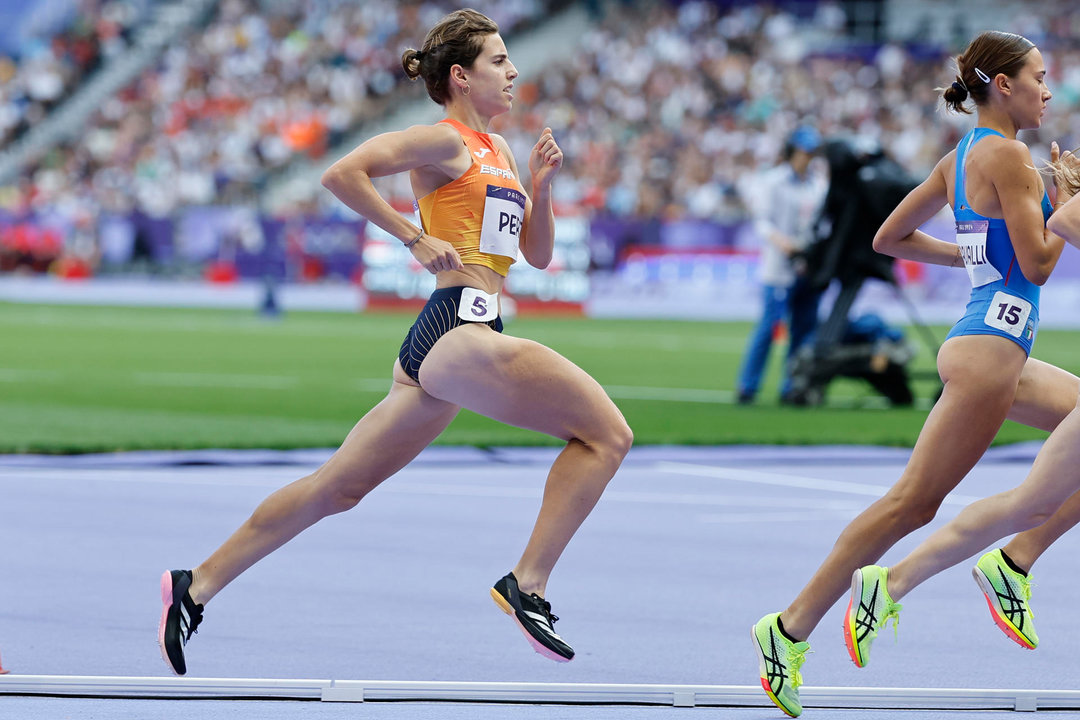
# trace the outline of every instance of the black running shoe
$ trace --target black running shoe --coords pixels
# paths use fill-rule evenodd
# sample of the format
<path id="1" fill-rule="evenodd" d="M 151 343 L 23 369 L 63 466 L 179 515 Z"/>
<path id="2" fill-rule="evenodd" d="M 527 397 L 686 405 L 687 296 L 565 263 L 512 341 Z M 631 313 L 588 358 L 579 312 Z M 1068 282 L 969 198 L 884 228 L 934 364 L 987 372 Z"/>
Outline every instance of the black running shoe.
<path id="1" fill-rule="evenodd" d="M 159 628 L 159 644 L 163 658 L 175 674 L 183 676 L 186 672 L 184 649 L 186 643 L 195 632 L 202 619 L 203 605 L 194 603 L 188 591 L 192 582 L 192 572 L 187 570 L 172 570 L 163 573 L 161 581 L 163 608 Z"/>
<path id="2" fill-rule="evenodd" d="M 493 599 L 504 612 L 512 616 L 535 651 L 548 658 L 560 662 L 569 662 L 574 656 L 574 650 L 553 630 L 553 625 L 559 618 L 551 613 L 551 604 L 536 594 L 525 595 L 520 592 L 516 578 L 511 572 L 498 581 L 490 591 Z"/>

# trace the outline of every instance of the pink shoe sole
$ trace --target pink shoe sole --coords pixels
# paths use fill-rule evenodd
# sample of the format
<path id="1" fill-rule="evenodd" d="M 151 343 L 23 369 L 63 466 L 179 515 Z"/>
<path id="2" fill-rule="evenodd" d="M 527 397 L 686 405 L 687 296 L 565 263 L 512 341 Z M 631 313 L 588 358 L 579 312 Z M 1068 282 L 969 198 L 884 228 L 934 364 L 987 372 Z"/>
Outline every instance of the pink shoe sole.
<path id="1" fill-rule="evenodd" d="M 169 660 L 165 646 L 165 641 L 164 637 L 168 612 L 172 603 L 173 589 L 171 572 L 167 570 L 163 574 L 161 580 L 161 592 L 163 607 L 159 624 L 158 639 L 159 648 L 163 659 L 171 671 L 176 674 L 175 670 Z"/>
<path id="2" fill-rule="evenodd" d="M 535 652 L 547 658 L 557 662 L 569 663 L 572 658 L 566 658 L 552 651 L 534 639 L 517 617 L 511 605 L 493 588 L 490 593 L 497 606 L 505 613 L 511 617 Z"/>
<path id="3" fill-rule="evenodd" d="M 974 578 L 982 591 L 993 621 L 1006 636 L 1025 649 L 1034 650 L 1035 646 L 1016 631 L 1012 624 L 999 614 L 998 609 L 990 598 L 997 593 L 989 580 L 977 566 L 972 572 Z"/>

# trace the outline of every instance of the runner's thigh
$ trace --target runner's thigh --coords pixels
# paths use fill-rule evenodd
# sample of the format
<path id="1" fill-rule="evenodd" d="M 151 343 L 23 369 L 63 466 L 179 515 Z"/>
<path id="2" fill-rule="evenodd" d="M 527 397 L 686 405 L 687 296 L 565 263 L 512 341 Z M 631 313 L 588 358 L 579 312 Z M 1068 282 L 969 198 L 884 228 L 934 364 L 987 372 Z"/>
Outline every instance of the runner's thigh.
<path id="1" fill-rule="evenodd" d="M 455 328 L 437 341 L 420 369 L 420 384 L 434 397 L 469 409 L 505 423 L 546 433 L 567 440 L 575 438 L 587 441 L 626 426 L 621 413 L 597 382 L 583 370 L 553 350 L 533 341 L 497 333 L 484 325 L 470 324 Z"/>
<path id="2" fill-rule="evenodd" d="M 318 472 L 324 481 L 362 495 L 405 466 L 433 441 L 449 424 L 460 410 L 458 406 L 432 397 L 407 376 L 395 359 L 394 375 L 388 395 L 358 421 L 339 448 Z"/>
<path id="3" fill-rule="evenodd" d="M 1008 414 L 1009 419 L 1026 425 L 1051 432 L 1075 406 L 1080 395 L 1080 380 L 1074 374 L 1048 363 L 1029 357 L 1023 368 L 1013 404 Z"/>

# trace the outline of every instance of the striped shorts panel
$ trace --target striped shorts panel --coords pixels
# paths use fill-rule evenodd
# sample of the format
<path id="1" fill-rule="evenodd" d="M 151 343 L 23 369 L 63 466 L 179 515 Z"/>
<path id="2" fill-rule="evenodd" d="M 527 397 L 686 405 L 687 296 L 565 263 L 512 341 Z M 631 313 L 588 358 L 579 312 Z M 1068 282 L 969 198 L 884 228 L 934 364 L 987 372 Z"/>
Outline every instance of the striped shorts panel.
<path id="1" fill-rule="evenodd" d="M 404 372 L 419 383 L 418 375 L 421 364 L 437 340 L 448 331 L 467 322 L 458 316 L 458 307 L 464 286 L 436 289 L 430 297 L 407 334 L 399 352 L 399 360 Z M 502 319 L 498 317 L 494 320 L 482 323 L 501 333 L 503 328 Z"/>

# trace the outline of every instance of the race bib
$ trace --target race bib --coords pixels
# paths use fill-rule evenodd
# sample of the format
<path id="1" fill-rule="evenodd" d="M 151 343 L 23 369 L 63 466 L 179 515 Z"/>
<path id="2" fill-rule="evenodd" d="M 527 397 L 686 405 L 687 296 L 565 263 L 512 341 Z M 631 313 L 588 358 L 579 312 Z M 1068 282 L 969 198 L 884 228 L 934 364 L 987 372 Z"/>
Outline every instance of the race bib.
<path id="1" fill-rule="evenodd" d="M 485 253 L 500 255 L 517 260 L 520 235 L 523 221 L 526 199 L 522 192 L 506 187 L 488 185 L 480 238 L 480 250 Z"/>
<path id="2" fill-rule="evenodd" d="M 470 322 L 487 322 L 495 320 L 498 316 L 498 294 L 489 294 L 477 289 L 466 287 L 462 292 L 457 314 L 460 319 Z"/>
<path id="3" fill-rule="evenodd" d="M 1001 273 L 988 261 L 986 248 L 987 234 L 989 222 L 985 220 L 956 221 L 956 237 L 968 276 L 973 288 L 980 287 L 994 281 L 1002 279 Z"/>
<path id="4" fill-rule="evenodd" d="M 1017 338 L 1032 339 L 1034 332 L 1033 322 L 1028 323 L 1032 308 L 1031 303 L 1024 299 L 998 291 L 994 296 L 984 320 L 987 325 Z"/>

